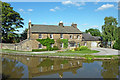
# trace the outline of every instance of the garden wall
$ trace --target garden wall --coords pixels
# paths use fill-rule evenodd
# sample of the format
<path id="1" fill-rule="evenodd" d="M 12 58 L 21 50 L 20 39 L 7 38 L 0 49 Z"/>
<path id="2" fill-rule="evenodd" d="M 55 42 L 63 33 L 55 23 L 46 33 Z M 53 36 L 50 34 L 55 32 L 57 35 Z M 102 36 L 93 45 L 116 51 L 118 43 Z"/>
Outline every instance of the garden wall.
<path id="1" fill-rule="evenodd" d="M 9 49 L 14 50 L 27 51 L 32 51 L 31 40 L 27 40 L 27 39 L 23 41 L 22 42 L 13 44 L 11 43 L 2 43 L 1 46 L 2 49 Z"/>

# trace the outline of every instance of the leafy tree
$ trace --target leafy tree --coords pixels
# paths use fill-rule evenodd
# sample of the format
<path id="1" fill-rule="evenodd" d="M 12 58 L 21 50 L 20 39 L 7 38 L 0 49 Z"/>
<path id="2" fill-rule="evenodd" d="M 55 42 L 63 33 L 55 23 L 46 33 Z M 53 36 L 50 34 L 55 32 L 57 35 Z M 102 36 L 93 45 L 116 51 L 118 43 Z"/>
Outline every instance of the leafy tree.
<path id="1" fill-rule="evenodd" d="M 9 43 L 14 41 L 15 34 L 16 35 L 18 35 L 14 33 L 17 31 L 19 31 L 18 28 L 22 28 L 24 23 L 22 22 L 23 20 L 23 18 L 21 18 L 19 13 L 13 10 L 13 6 L 12 8 L 11 5 L 8 3 L 2 2 L 2 41 L 4 42 L 8 42 L 6 43 L 10 42 Z"/>
<path id="2" fill-rule="evenodd" d="M 89 33 L 93 36 L 101 36 L 101 34 L 99 30 L 97 29 L 89 28 L 91 29 L 89 29 L 85 31 L 86 33 L 91 32 Z"/>
<path id="3" fill-rule="evenodd" d="M 114 44 L 113 47 L 113 49 L 117 49 L 120 50 L 120 28 L 119 26 L 117 30 L 118 38 Z M 117 37 L 117 36 L 116 35 L 116 37 Z"/>
<path id="4" fill-rule="evenodd" d="M 26 28 L 22 33 L 21 35 L 22 39 L 23 40 L 27 39 L 27 33 L 28 29 Z"/>
<path id="5" fill-rule="evenodd" d="M 48 36 L 46 39 L 35 39 L 42 44 L 42 45 L 47 47 L 47 50 L 51 50 L 52 48 L 51 49 L 51 44 L 54 44 L 55 43 L 54 39 L 50 39 Z"/>
<path id="6" fill-rule="evenodd" d="M 110 17 L 105 17 L 104 19 L 105 21 L 103 26 L 102 27 L 102 33 L 103 41 L 105 42 L 105 46 L 106 48 L 109 40 L 112 44 L 112 41 L 117 40 L 118 37 L 116 36 L 118 35 L 117 32 L 117 23 L 118 25 L 116 18 Z M 109 46 L 112 47 L 112 45 Z"/>

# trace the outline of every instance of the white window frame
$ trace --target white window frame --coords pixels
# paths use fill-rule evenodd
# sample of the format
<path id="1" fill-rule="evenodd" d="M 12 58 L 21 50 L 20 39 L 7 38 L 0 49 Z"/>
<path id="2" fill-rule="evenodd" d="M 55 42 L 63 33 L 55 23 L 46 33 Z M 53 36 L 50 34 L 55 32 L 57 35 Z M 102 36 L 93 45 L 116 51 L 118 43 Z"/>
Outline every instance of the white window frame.
<path id="1" fill-rule="evenodd" d="M 77 43 L 77 47 L 79 47 L 80 43 L 78 41 Z"/>
<path id="2" fill-rule="evenodd" d="M 53 49 L 53 44 L 51 44 L 50 45 Z"/>
<path id="3" fill-rule="evenodd" d="M 52 38 L 50 37 L 52 40 L 53 38 L 53 34 L 50 34 L 51 37 L 52 35 Z"/>
<path id="4" fill-rule="evenodd" d="M 39 39 L 40 39 L 43 39 L 42 38 L 42 34 L 41 34 L 39 34 Z M 41 35 L 41 38 L 40 37 L 40 35 Z"/>
<path id="5" fill-rule="evenodd" d="M 70 47 L 75 47 L 75 43 L 70 43 Z M 74 46 L 71 46 L 71 44 L 74 44 Z"/>
<path id="6" fill-rule="evenodd" d="M 63 39 L 63 34 L 62 34 L 60 34 L 60 37 L 61 39 Z M 62 38 L 61 37 L 61 36 L 62 35 Z"/>
<path id="7" fill-rule="evenodd" d="M 72 39 L 72 35 L 70 35 L 70 39 Z"/>
<path id="8" fill-rule="evenodd" d="M 63 43 L 62 44 L 61 42 L 60 47 L 63 48 Z M 62 46 L 61 47 L 61 45 L 62 45 Z"/>
<path id="9" fill-rule="evenodd" d="M 40 43 L 39 45 L 38 43 L 38 48 L 41 49 L 42 49 L 42 45 L 41 43 L 41 48 L 39 48 Z"/>
<path id="10" fill-rule="evenodd" d="M 78 41 L 80 38 L 80 36 L 78 34 L 77 37 Z"/>

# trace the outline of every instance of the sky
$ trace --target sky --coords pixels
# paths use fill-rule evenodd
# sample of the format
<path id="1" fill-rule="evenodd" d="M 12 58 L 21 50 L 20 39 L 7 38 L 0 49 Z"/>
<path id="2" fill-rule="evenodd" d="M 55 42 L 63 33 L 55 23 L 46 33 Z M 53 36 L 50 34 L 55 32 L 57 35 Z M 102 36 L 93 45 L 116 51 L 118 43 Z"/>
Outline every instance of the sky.
<path id="1" fill-rule="evenodd" d="M 102 25 L 104 25 L 104 18 L 107 17 L 111 16 L 118 19 L 118 3 L 116 2 L 77 2 L 67 1 L 64 1 L 60 2 L 9 2 L 15 11 L 19 13 L 24 20 L 24 27 L 19 29 L 19 32 L 16 33 L 22 33 L 23 30 L 25 30 L 25 28 L 28 28 L 28 23 L 30 19 L 32 23 L 33 24 L 37 24 L 54 25 L 58 25 L 58 24 L 61 20 L 65 26 L 71 26 L 72 23 L 76 23 L 79 30 L 83 32 L 87 29 L 91 28 L 95 28 L 101 30 Z"/>

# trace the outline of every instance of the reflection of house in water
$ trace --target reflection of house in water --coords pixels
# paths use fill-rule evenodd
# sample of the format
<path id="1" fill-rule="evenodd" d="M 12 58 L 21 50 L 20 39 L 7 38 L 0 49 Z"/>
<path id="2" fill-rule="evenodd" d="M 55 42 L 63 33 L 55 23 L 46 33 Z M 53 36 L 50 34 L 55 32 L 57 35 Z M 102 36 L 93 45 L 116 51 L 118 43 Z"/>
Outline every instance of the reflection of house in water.
<path id="1" fill-rule="evenodd" d="M 31 57 L 17 56 L 18 57 L 13 56 L 3 55 L 3 57 L 11 59 L 17 59 L 15 60 L 19 61 L 27 66 L 28 66 L 29 76 L 29 78 L 31 78 L 44 75 L 49 75 L 58 73 L 61 78 L 63 77 L 63 72 L 69 71 L 73 73 L 74 74 L 78 73 L 75 71 L 80 68 L 81 66 L 82 68 L 82 61 L 73 59 L 69 59 L 68 61 L 68 59 L 64 59 L 52 58 L 53 59 L 49 58 L 45 58 L 35 57 Z"/>

